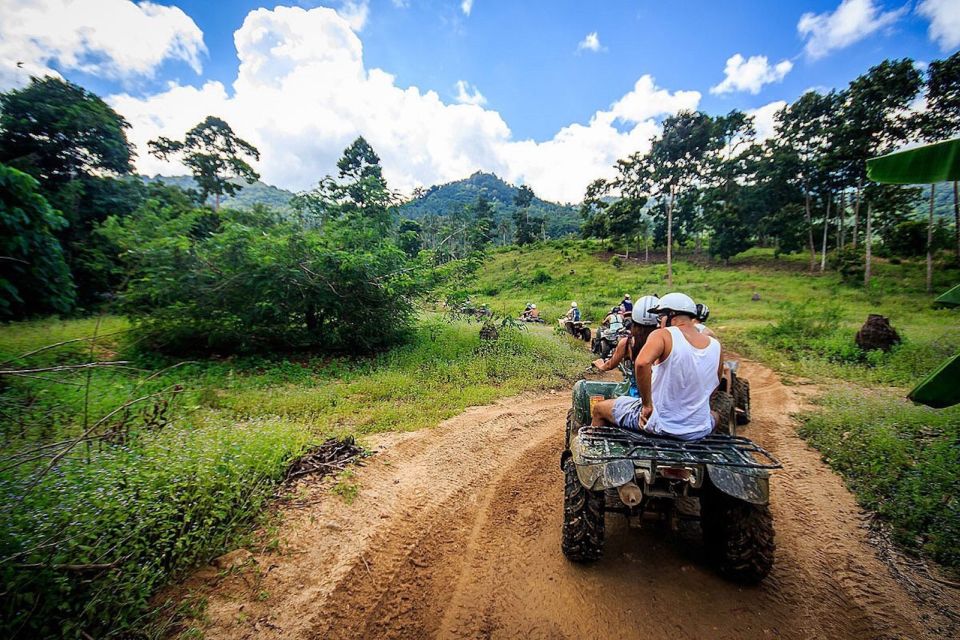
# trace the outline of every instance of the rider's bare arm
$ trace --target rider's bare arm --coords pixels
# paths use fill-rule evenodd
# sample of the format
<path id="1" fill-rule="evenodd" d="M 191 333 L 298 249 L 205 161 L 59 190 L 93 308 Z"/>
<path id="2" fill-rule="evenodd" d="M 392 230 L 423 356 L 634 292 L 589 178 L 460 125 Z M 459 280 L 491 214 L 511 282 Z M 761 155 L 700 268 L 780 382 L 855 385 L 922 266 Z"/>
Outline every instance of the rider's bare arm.
<path id="1" fill-rule="evenodd" d="M 651 333 L 641 350 L 635 362 L 635 373 L 639 392 L 645 409 L 652 408 L 652 366 L 663 358 L 667 349 L 667 344 L 666 340 L 669 336 L 669 332 L 664 329 L 658 329 Z"/>
<path id="2" fill-rule="evenodd" d="M 618 343 L 611 357 L 606 362 L 601 358 L 599 358 L 593 362 L 594 366 L 601 371 L 610 371 L 617 367 L 623 360 L 626 355 L 628 338 L 622 338 Z"/>

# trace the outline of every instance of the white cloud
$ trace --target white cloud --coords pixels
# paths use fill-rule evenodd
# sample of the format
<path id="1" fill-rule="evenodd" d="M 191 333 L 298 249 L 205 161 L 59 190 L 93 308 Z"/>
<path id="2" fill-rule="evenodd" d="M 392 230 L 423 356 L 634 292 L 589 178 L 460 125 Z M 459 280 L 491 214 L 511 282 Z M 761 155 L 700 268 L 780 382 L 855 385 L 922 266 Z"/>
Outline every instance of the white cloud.
<path id="1" fill-rule="evenodd" d="M 754 125 L 756 133 L 756 138 L 759 143 L 771 137 L 775 134 L 775 114 L 788 104 L 782 100 L 778 100 L 757 108 L 748 110 L 744 113 L 754 118 Z"/>
<path id="2" fill-rule="evenodd" d="M 361 32 L 366 23 L 369 13 L 369 0 L 343 0 L 338 11 L 341 17 L 345 19 L 352 29 L 357 32 Z"/>
<path id="3" fill-rule="evenodd" d="M 820 14 L 804 13 L 798 22 L 797 29 L 802 38 L 806 38 L 805 52 L 813 59 L 821 58 L 836 50 L 844 48 L 859 41 L 880 29 L 890 26 L 906 13 L 907 7 L 884 13 L 874 4 L 873 0 L 843 0 L 835 11 Z"/>
<path id="4" fill-rule="evenodd" d="M 928 32 L 930 39 L 937 42 L 942 51 L 948 51 L 960 46 L 960 3 L 955 0 L 923 0 L 917 8 L 917 12 L 931 20 Z"/>
<path id="5" fill-rule="evenodd" d="M 181 9 L 144 2 L 136 4 L 127 0 L 0 0 L 0 89 L 26 84 L 30 75 L 57 75 L 54 66 L 67 71 L 79 71 L 119 79 L 152 75 L 160 64 L 169 59 L 184 60 L 199 74 L 201 70 L 201 57 L 206 51 L 201 30 Z"/>
<path id="6" fill-rule="evenodd" d="M 458 80 L 455 86 L 457 89 L 456 101 L 461 104 L 477 105 L 481 106 L 486 104 L 487 100 L 474 85 L 472 86 L 464 80 Z"/>
<path id="7" fill-rule="evenodd" d="M 786 74 L 792 69 L 793 65 L 789 60 L 784 60 L 771 67 L 766 56 L 758 55 L 746 59 L 738 53 L 726 60 L 725 71 L 725 79 L 717 85 L 709 89 L 711 94 L 720 94 L 738 91 L 748 91 L 753 95 L 758 94 L 763 85 L 782 81 Z"/>
<path id="8" fill-rule="evenodd" d="M 409 0 L 392 0 L 392 4 L 397 8 L 408 8 L 409 6 Z"/>
<path id="9" fill-rule="evenodd" d="M 657 87 L 651 76 L 640 77 L 633 88 L 606 110 L 596 111 L 586 124 L 570 124 L 547 141 L 516 140 L 498 112 L 481 107 L 478 90 L 464 82 L 456 88 L 476 103 L 445 104 L 435 92 L 397 85 L 394 77 L 382 69 L 365 69 L 361 40 L 340 14 L 322 7 L 308 11 L 282 7 L 252 11 L 234 36 L 240 64 L 231 95 L 221 83 L 211 81 L 198 88 L 171 84 L 167 90 L 152 96 L 113 95 L 107 100 L 132 123 L 131 138 L 140 151 L 136 167 L 145 174 L 182 172 L 183 168 L 160 161 L 146 153 L 146 142 L 160 135 L 178 138 L 207 115 L 217 115 L 228 121 L 238 134 L 256 145 L 262 153 L 258 168 L 267 182 L 295 190 L 313 187 L 321 176 L 335 172 L 336 159 L 358 134 L 366 137 L 381 157 L 390 186 L 408 192 L 414 187 L 456 180 L 479 170 L 492 171 L 508 180 L 528 184 L 543 198 L 569 202 L 581 201 L 586 184 L 598 177 L 611 177 L 615 161 L 635 151 L 646 151 L 658 129 L 657 118 L 684 109 L 696 109 L 701 95 L 694 91 L 673 92 Z"/>
<path id="10" fill-rule="evenodd" d="M 461 9 L 463 13 L 468 17 L 471 13 L 472 9 L 474 0 L 462 0 L 461 5 Z"/>
<path id="11" fill-rule="evenodd" d="M 599 40 L 597 32 L 591 32 L 585 36 L 583 40 L 578 43 L 577 48 L 578 51 L 586 50 L 594 52 L 600 51 L 602 47 Z"/>

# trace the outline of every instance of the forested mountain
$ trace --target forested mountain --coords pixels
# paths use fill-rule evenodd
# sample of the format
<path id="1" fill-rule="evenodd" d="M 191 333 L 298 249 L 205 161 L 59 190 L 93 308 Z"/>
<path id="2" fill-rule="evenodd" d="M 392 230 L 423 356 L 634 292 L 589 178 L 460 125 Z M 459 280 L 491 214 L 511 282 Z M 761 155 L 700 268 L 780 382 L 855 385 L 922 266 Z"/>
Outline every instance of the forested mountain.
<path id="1" fill-rule="evenodd" d="M 421 196 L 403 205 L 400 210 L 403 217 L 420 219 L 432 216 L 445 217 L 474 205 L 480 196 L 490 201 L 494 208 L 494 219 L 498 224 L 502 222 L 510 223 L 517 209 L 515 199 L 520 189 L 506 182 L 494 174 L 478 171 L 467 178 L 446 184 L 429 187 Z M 546 234 L 551 238 L 579 232 L 580 220 L 576 207 L 546 201 L 535 197 L 528 209 L 529 216 L 544 218 Z"/>
<path id="2" fill-rule="evenodd" d="M 235 196 L 225 196 L 221 201 L 222 206 L 240 209 L 246 209 L 251 207 L 255 204 L 263 204 L 283 212 L 289 209 L 289 202 L 294 194 L 289 191 L 258 181 L 248 184 L 241 180 L 235 181 L 243 187 Z M 196 182 L 192 176 L 166 176 L 156 175 L 152 177 L 141 176 L 142 180 L 147 184 L 161 181 L 167 185 L 176 186 L 182 189 L 197 189 Z M 213 202 L 212 197 L 209 202 Z"/>

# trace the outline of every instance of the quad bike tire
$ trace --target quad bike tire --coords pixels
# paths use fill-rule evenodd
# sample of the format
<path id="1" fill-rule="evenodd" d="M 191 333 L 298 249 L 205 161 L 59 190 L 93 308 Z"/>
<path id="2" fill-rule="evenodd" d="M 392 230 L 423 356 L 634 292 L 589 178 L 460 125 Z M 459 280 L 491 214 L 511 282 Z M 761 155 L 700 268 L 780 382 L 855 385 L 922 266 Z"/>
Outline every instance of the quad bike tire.
<path id="1" fill-rule="evenodd" d="M 580 330 L 580 338 L 584 341 L 590 343 L 592 335 L 590 328 L 585 327 Z"/>
<path id="2" fill-rule="evenodd" d="M 710 403 L 711 410 L 718 412 L 718 421 L 714 432 L 731 435 L 736 435 L 737 416 L 736 415 L 736 405 L 734 397 L 725 391 L 718 390 L 711 396 Z"/>
<path id="3" fill-rule="evenodd" d="M 569 458 L 563 464 L 565 485 L 564 490 L 564 510 L 561 543 L 561 549 L 566 558 L 574 562 L 585 563 L 596 561 L 602 557 L 605 531 L 604 514 L 604 492 L 588 491 L 579 481 L 573 459 Z"/>
<path id="4" fill-rule="evenodd" d="M 714 563 L 721 575 L 733 581 L 748 584 L 757 584 L 768 575 L 773 566 L 775 550 L 773 519 L 768 505 L 759 505 L 730 497 L 711 486 L 701 498 L 701 523 L 705 547 L 710 560 Z"/>
<path id="5" fill-rule="evenodd" d="M 748 380 L 737 377 L 734 382 L 733 387 L 733 394 L 735 399 L 736 421 L 737 425 L 745 425 L 749 423 L 751 419 L 750 392 L 750 386 Z"/>

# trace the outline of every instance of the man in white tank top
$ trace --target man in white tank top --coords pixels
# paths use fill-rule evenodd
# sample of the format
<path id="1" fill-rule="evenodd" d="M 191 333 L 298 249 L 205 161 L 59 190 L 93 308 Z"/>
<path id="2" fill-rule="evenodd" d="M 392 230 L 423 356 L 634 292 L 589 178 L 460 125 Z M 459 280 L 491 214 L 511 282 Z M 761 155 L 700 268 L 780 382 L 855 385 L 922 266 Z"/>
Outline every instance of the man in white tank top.
<path id="1" fill-rule="evenodd" d="M 713 430 L 716 418 L 711 412 L 709 404 L 710 395 L 719 383 L 722 371 L 720 342 L 697 331 L 693 322 L 697 314 L 696 306 L 692 299 L 681 293 L 672 293 L 663 297 L 653 312 L 659 315 L 661 327 L 650 335 L 636 359 L 636 368 L 640 400 L 623 396 L 615 401 L 612 412 L 613 421 L 620 427 L 691 440 L 702 438 Z M 594 422 L 606 422 L 605 416 L 595 416 Z"/>

